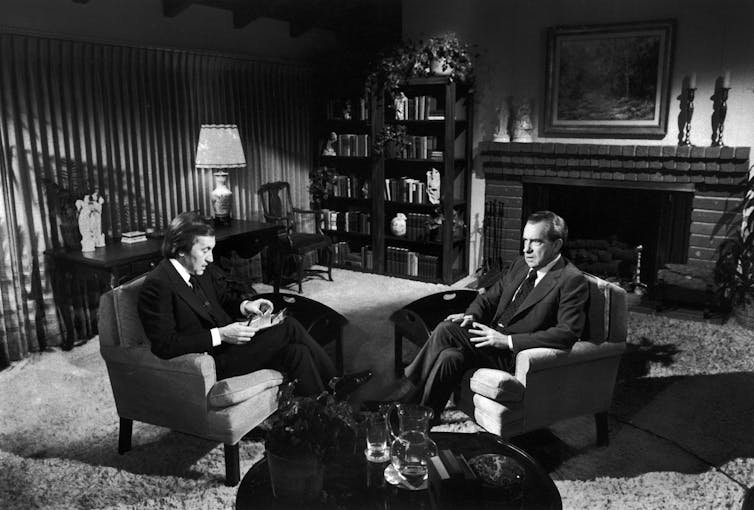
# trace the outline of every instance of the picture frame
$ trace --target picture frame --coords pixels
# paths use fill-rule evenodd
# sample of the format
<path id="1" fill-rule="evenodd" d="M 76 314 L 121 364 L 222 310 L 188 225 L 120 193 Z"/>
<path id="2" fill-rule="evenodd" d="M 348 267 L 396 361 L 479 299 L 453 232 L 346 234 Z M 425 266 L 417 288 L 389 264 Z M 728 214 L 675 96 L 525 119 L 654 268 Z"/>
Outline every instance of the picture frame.
<path id="1" fill-rule="evenodd" d="M 643 22 L 602 25 L 559 26 L 548 29 L 547 46 L 547 66 L 543 131 L 546 136 L 629 138 L 663 138 L 667 132 L 670 93 L 669 86 L 674 48 L 675 20 L 659 20 Z"/>

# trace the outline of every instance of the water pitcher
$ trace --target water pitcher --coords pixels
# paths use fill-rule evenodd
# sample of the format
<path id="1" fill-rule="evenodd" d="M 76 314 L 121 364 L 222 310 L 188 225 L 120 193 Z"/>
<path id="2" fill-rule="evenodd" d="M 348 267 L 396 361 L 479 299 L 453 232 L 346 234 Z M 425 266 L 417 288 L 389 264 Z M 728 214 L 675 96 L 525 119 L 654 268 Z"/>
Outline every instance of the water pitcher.
<path id="1" fill-rule="evenodd" d="M 391 462 L 396 471 L 401 474 L 410 485 L 418 488 L 427 478 L 428 473 L 427 468 L 430 457 L 437 455 L 438 451 L 435 443 L 428 435 L 430 421 L 433 416 L 433 410 L 423 406 L 410 404 L 394 403 L 387 415 L 392 416 L 396 413 L 398 417 L 399 430 L 395 432 L 393 421 L 388 419 L 393 440 L 391 447 Z"/>

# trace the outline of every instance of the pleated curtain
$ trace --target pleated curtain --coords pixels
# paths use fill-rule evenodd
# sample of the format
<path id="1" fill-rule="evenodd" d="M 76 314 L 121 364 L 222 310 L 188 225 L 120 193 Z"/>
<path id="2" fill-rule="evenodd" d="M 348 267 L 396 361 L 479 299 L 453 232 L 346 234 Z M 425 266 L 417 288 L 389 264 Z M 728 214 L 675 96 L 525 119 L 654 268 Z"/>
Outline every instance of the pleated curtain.
<path id="1" fill-rule="evenodd" d="M 64 217 L 76 217 L 71 201 L 95 190 L 104 198 L 103 231 L 110 242 L 128 230 L 162 229 L 178 212 L 197 209 L 210 213 L 209 193 L 214 187 L 212 173 L 193 167 L 200 124 L 237 124 L 246 149 L 247 169 L 232 170 L 228 182 L 234 194 L 233 218 L 252 218 L 261 211 L 255 192 L 263 182 L 289 180 L 296 205 L 308 206 L 308 173 L 313 160 L 311 70 L 307 65 L 244 59 L 231 56 L 50 38 L 0 32 L 0 288 L 0 366 L 60 342 L 63 334 L 52 294 L 51 271 L 43 252 L 64 246 Z M 78 309 L 76 337 L 87 338 L 93 333 L 88 324 L 94 310 Z"/>

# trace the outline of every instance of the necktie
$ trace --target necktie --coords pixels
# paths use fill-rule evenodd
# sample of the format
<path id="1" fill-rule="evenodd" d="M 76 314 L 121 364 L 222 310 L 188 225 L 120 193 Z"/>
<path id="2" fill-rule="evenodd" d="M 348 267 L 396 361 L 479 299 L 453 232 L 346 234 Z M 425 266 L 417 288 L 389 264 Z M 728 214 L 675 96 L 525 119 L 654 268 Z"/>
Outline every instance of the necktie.
<path id="1" fill-rule="evenodd" d="M 193 275 L 189 278 L 189 282 L 194 293 L 207 311 L 213 321 L 213 322 L 217 323 L 217 320 L 214 314 L 213 314 L 211 305 L 207 297 L 199 283 L 197 277 Z"/>
<path id="2" fill-rule="evenodd" d="M 515 314 L 517 310 L 527 297 L 534 287 L 537 276 L 537 272 L 530 268 L 528 275 L 521 285 L 513 300 L 510 302 L 501 315 L 499 319 L 499 323 L 504 326 L 507 326 L 509 321 Z"/>

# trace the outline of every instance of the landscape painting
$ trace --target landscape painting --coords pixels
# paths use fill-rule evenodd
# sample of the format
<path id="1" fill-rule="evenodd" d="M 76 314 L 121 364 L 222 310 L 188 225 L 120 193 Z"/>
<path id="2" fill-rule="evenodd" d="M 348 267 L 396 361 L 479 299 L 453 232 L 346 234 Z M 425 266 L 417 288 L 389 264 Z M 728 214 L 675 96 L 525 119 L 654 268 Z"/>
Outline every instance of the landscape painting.
<path id="1" fill-rule="evenodd" d="M 673 21 L 601 26 L 557 27 L 550 30 L 548 40 L 547 84 L 546 88 L 544 134 L 556 136 L 629 137 L 643 138 L 664 136 L 667 128 L 668 86 L 672 53 Z"/>

